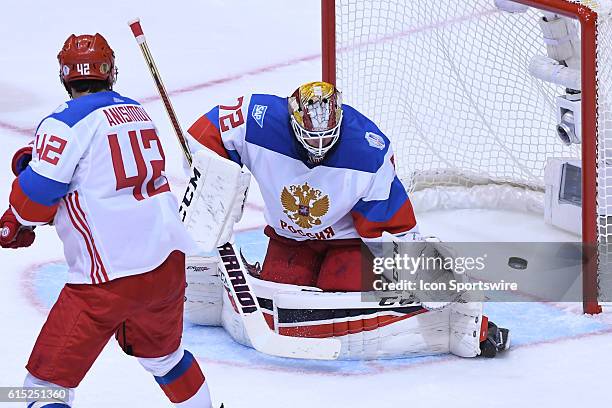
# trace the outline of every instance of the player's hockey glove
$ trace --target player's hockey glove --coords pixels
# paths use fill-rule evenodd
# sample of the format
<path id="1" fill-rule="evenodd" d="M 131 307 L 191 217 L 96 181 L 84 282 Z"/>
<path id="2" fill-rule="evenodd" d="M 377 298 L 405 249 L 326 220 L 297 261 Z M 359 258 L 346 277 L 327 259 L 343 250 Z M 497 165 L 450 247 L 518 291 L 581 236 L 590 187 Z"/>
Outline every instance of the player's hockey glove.
<path id="1" fill-rule="evenodd" d="M 32 158 L 32 146 L 28 145 L 19 149 L 14 155 L 12 161 L 12 170 L 15 176 L 17 176 L 26 169 L 28 165 Z"/>
<path id="2" fill-rule="evenodd" d="M 3 248 L 13 248 L 28 247 L 34 242 L 35 234 L 32 227 L 29 227 L 21 225 L 9 207 L 0 219 L 0 246 Z"/>
<path id="3" fill-rule="evenodd" d="M 480 342 L 481 356 L 489 358 L 496 357 L 497 353 L 505 351 L 510 347 L 509 330 L 505 328 L 498 328 L 498 326 L 492 322 L 488 320 L 488 330 L 486 339 Z"/>

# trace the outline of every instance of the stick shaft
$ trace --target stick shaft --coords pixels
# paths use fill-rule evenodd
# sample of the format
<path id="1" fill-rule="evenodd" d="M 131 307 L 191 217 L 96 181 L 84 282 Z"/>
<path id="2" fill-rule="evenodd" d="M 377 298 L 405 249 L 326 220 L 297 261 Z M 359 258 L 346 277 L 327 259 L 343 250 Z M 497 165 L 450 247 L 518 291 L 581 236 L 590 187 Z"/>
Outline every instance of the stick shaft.
<path id="1" fill-rule="evenodd" d="M 220 267 L 222 278 L 232 297 L 242 319 L 246 331 L 253 345 L 258 351 L 268 354 L 283 357 L 330 360 L 336 359 L 340 352 L 340 341 L 336 339 L 305 338 L 282 336 L 272 331 L 267 324 L 261 310 L 256 296 L 248 283 L 248 274 L 232 245 L 229 242 L 216 249 L 222 259 L 224 255 L 232 259 L 230 265 L 237 265 L 232 272 L 234 276 L 234 282 L 224 263 L 220 263 Z M 185 138 L 169 98 L 147 44 L 139 20 L 129 23 L 143 54 L 169 117 L 184 154 L 190 166 L 193 160 Z M 245 295 L 248 295 L 251 302 L 247 311 L 241 308 Z M 242 291 L 239 298 L 234 285 L 240 286 Z M 236 274 L 240 283 L 236 284 Z"/>
<path id="2" fill-rule="evenodd" d="M 160 75 L 143 33 L 139 20 L 128 23 L 132 29 L 151 74 L 159 94 L 169 118 L 184 155 L 190 166 L 192 162 L 192 156 L 187 144 L 187 142 L 181 127 L 174 109 Z"/>

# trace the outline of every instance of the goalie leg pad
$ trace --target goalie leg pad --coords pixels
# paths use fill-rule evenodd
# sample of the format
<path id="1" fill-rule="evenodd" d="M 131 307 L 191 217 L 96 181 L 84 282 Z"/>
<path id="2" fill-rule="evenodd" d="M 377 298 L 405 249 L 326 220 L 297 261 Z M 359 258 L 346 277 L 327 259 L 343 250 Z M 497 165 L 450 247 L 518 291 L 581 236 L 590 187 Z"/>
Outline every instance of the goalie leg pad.
<path id="1" fill-rule="evenodd" d="M 219 261 L 217 256 L 209 257 L 188 257 L 186 260 L 186 279 L 187 285 L 185 291 L 185 319 L 193 324 L 217 326 L 221 325 L 222 301 L 224 291 L 222 283 L 219 276 L 218 263 Z"/>
<path id="2" fill-rule="evenodd" d="M 273 299 L 278 332 L 285 335 L 313 337 L 334 337 L 339 339 L 342 345 L 339 359 L 348 360 L 411 357 L 448 353 L 449 349 L 449 309 L 429 312 L 417 303 L 401 304 L 392 304 L 385 306 L 363 301 L 361 293 L 305 292 L 278 292 Z"/>
<path id="3" fill-rule="evenodd" d="M 482 302 L 466 302 L 461 301 L 449 305 L 450 313 L 450 352 L 461 357 L 474 357 L 480 354 L 480 346 L 482 322 L 483 316 L 482 314 L 483 306 Z"/>
<path id="4" fill-rule="evenodd" d="M 250 281 L 253 291 L 257 294 L 257 298 L 264 317 L 270 328 L 278 333 L 273 300 L 277 292 L 306 291 L 320 291 L 320 289 L 314 287 L 293 285 L 267 281 L 250 276 Z M 225 292 L 223 296 L 222 316 L 221 318 L 223 327 L 234 340 L 240 344 L 250 347 L 253 347 L 247 335 L 239 314 L 229 295 Z"/>
<path id="5" fill-rule="evenodd" d="M 439 310 L 427 310 L 418 303 L 408 303 L 391 300 L 378 303 L 364 302 L 363 298 L 366 294 L 359 292 L 346 293 L 324 292 L 317 288 L 270 282 L 251 277 L 251 283 L 267 322 L 272 329 L 282 335 L 300 337 L 338 338 L 342 345 L 339 359 L 348 360 L 411 357 L 449 353 L 464 357 L 474 357 L 480 354 L 480 331 L 482 319 L 482 303 L 459 301 Z M 222 325 L 235 341 L 246 346 L 252 347 L 237 311 L 227 295 L 223 296 Z"/>

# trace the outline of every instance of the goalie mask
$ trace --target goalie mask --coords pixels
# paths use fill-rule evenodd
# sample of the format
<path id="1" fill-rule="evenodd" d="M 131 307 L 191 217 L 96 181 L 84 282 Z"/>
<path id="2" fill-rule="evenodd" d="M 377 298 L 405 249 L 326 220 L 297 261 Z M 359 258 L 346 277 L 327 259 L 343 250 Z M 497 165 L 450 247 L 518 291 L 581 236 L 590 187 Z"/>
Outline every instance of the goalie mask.
<path id="1" fill-rule="evenodd" d="M 316 164 L 322 161 L 326 154 L 338 141 L 342 119 L 341 94 L 334 85 L 324 82 L 312 82 L 300 86 L 288 99 L 291 125 L 297 139 L 308 153 L 310 161 Z"/>

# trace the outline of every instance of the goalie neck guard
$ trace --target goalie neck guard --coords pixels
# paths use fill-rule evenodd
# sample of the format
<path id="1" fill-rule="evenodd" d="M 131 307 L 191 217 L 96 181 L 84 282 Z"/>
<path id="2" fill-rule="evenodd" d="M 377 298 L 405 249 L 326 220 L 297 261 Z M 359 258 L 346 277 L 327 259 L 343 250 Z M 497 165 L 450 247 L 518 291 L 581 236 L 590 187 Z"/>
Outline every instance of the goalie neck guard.
<path id="1" fill-rule="evenodd" d="M 314 163 L 319 163 L 336 143 L 339 137 L 342 118 L 342 112 L 341 93 L 331 84 L 324 82 L 312 82 L 300 86 L 288 99 L 291 124 L 297 139 L 307 152 L 310 160 Z"/>

